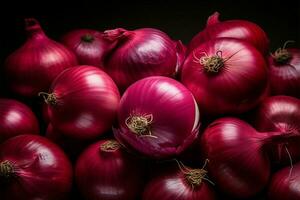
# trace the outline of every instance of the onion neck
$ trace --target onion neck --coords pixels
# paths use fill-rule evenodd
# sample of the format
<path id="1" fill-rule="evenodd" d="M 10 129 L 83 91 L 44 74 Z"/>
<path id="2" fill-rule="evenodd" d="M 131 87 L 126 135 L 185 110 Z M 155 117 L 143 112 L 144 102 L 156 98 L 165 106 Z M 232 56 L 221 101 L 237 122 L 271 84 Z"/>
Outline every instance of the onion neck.
<path id="1" fill-rule="evenodd" d="M 201 57 L 200 62 L 204 67 L 205 71 L 208 73 L 218 73 L 220 69 L 224 66 L 224 61 L 222 57 L 218 55 L 214 55 L 212 56 L 205 56 Z"/>
<path id="2" fill-rule="evenodd" d="M 101 143 L 100 149 L 101 151 L 108 152 L 114 152 L 118 150 L 121 146 L 120 143 L 115 140 L 109 140 L 107 141 L 102 144 Z"/>
<path id="3" fill-rule="evenodd" d="M 43 97 L 44 101 L 49 105 L 53 106 L 57 105 L 57 98 L 55 94 L 53 93 L 49 93 L 51 94 L 44 92 L 40 92 L 38 95 Z"/>
<path id="4" fill-rule="evenodd" d="M 88 33 L 86 34 L 81 37 L 81 41 L 88 43 L 92 43 L 95 39 L 93 35 Z"/>
<path id="5" fill-rule="evenodd" d="M 279 48 L 280 49 L 277 49 L 273 55 L 272 55 L 276 63 L 280 64 L 284 64 L 288 63 L 288 61 L 292 58 L 292 54 L 288 52 L 288 50 L 287 49 L 283 49 Z"/>
<path id="6" fill-rule="evenodd" d="M 197 187 L 200 186 L 200 185 L 205 177 L 206 177 L 207 173 L 207 171 L 203 169 L 189 169 L 184 172 L 185 180 L 186 178 L 187 182 L 193 187 Z"/>
<path id="7" fill-rule="evenodd" d="M 151 134 L 151 129 L 150 131 L 151 125 L 151 124 L 153 121 L 153 116 L 152 114 L 148 115 L 142 115 L 134 114 L 127 118 L 125 122 L 126 126 L 130 129 L 130 131 L 140 136 L 150 136 Z"/>
<path id="8" fill-rule="evenodd" d="M 103 34 L 103 38 L 109 41 L 113 42 L 121 39 L 130 35 L 131 35 L 132 32 L 125 30 L 127 29 L 120 28 L 116 28 L 118 29 L 108 30 L 104 31 Z"/>
<path id="9" fill-rule="evenodd" d="M 28 35 L 28 37 L 34 37 L 41 36 L 39 37 L 45 36 L 44 32 L 39 23 L 35 18 L 26 18 L 25 21 L 25 29 Z"/>
<path id="10" fill-rule="evenodd" d="M 0 162 L 0 177 L 9 178 L 13 176 L 14 176 L 15 172 L 14 167 L 12 163 L 6 160 L 7 161 L 4 161 Z"/>

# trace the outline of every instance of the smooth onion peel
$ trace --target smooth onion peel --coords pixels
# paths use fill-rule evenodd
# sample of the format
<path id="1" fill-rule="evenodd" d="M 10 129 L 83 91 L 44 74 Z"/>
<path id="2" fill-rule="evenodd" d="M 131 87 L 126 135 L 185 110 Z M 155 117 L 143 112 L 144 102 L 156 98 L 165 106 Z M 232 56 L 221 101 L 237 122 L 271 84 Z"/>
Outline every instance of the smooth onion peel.
<path id="1" fill-rule="evenodd" d="M 173 156 L 180 153 L 195 140 L 198 134 L 199 124 L 199 113 L 197 105 L 191 93 L 180 83 L 170 78 L 159 76 L 153 76 L 138 81 L 129 87 L 125 92 L 121 99 L 118 114 L 118 125 L 114 130 L 115 137 L 123 144 L 129 148 L 149 157 L 156 158 L 163 158 Z"/>
<path id="2" fill-rule="evenodd" d="M 219 115 L 243 113 L 251 109 L 259 103 L 266 94 L 267 82 L 267 69 L 265 61 L 262 55 L 253 47 L 248 43 L 241 40 L 226 38 L 222 38 L 220 39 L 214 39 L 202 44 L 188 55 L 184 63 L 181 75 L 181 81 L 193 94 L 199 106 L 200 112 L 208 116 L 215 116 Z"/>
<path id="3" fill-rule="evenodd" d="M 259 51 L 264 55 L 268 54 L 269 44 L 269 40 L 265 32 L 257 25 L 251 22 L 244 20 L 231 20 L 220 22 L 219 17 L 220 13 L 216 12 L 208 18 L 206 28 L 195 36 L 194 37 L 189 44 L 188 48 L 188 52 L 191 52 L 203 43 L 212 39 L 219 38 L 232 38 L 244 40 L 254 46 Z"/>
<path id="4" fill-rule="evenodd" d="M 75 55 L 61 44 L 58 43 L 48 38 L 42 29 L 37 20 L 30 18 L 25 20 L 26 26 L 25 28 L 28 35 L 27 41 L 17 50 L 8 57 L 5 62 L 5 76 L 7 81 L 7 85 L 11 91 L 19 95 L 32 98 L 37 96 L 39 91 L 47 91 L 49 88 L 52 82 L 60 72 L 69 67 L 75 66 L 77 62 Z"/>

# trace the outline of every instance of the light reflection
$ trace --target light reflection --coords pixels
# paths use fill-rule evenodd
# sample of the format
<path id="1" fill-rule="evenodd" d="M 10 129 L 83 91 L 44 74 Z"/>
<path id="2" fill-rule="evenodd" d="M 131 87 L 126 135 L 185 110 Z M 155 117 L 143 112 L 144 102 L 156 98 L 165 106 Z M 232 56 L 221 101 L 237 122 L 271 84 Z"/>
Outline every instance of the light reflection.
<path id="1" fill-rule="evenodd" d="M 159 90 L 161 94 L 162 92 L 162 94 L 167 92 L 170 96 L 176 100 L 178 100 L 178 101 L 183 99 L 184 97 L 182 93 L 178 88 L 171 84 L 167 82 L 161 82 L 163 83 L 159 83 Z"/>
<path id="2" fill-rule="evenodd" d="M 15 111 L 10 111 L 7 116 L 6 118 L 6 122 L 9 123 L 13 123 L 11 124 L 19 122 L 21 120 L 21 116 L 20 113 L 19 113 Z"/>
<path id="3" fill-rule="evenodd" d="M 89 85 L 98 85 L 96 86 L 104 85 L 103 80 L 99 75 L 100 74 L 92 74 L 88 76 L 87 75 L 86 80 Z"/>
<path id="4" fill-rule="evenodd" d="M 79 128 L 87 128 L 91 126 L 93 124 L 94 118 L 91 114 L 86 113 L 81 115 L 80 116 L 77 120 L 76 125 Z"/>

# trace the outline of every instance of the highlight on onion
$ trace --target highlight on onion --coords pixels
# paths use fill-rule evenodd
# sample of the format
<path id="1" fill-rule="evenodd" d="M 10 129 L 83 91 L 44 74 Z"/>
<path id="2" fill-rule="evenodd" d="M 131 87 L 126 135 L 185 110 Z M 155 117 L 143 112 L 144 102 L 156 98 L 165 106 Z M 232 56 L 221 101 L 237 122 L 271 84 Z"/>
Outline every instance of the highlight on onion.
<path id="1" fill-rule="evenodd" d="M 282 48 L 278 48 L 275 52 L 270 55 L 268 60 L 269 62 L 269 71 L 271 91 L 272 95 L 287 95 L 296 97 L 300 99 L 300 92 L 299 94 L 300 86 L 300 49 L 294 48 L 286 48 L 286 45 L 292 41 L 287 41 Z"/>
<path id="2" fill-rule="evenodd" d="M 150 28 L 146 28 L 129 31 L 118 27 L 117 29 L 104 31 L 104 38 L 112 42 L 116 42 L 115 48 L 111 51 L 109 53 L 105 59 L 105 69 L 107 72 L 117 84 L 121 92 L 122 92 L 130 85 L 136 81 L 149 76 L 167 76 L 169 77 L 174 76 L 178 62 L 178 58 L 180 63 L 181 58 L 177 56 L 177 50 L 176 48 L 177 44 L 165 33 L 159 30 Z"/>
<path id="3" fill-rule="evenodd" d="M 102 140 L 90 146 L 81 154 L 76 164 L 75 174 L 77 186 L 85 199 L 88 200 L 94 200 L 98 199 L 105 200 L 132 200 L 136 199 L 141 191 L 143 182 L 143 174 L 142 163 L 133 156 L 128 154 L 121 144 L 114 140 Z"/>
<path id="4" fill-rule="evenodd" d="M 238 114 L 248 111 L 253 108 L 266 96 L 268 79 L 267 78 L 267 69 L 265 61 L 262 55 L 250 44 L 241 40 L 226 38 L 219 38 L 204 43 L 190 53 L 187 57 L 184 63 L 181 75 L 181 81 L 193 94 L 199 106 L 200 112 L 208 116 L 215 116 L 229 114 Z"/>
<path id="5" fill-rule="evenodd" d="M 263 29 L 256 24 L 252 22 L 244 20 L 234 20 L 220 21 L 219 18 L 220 15 L 217 11 L 208 18 L 207 23 L 205 29 L 197 34 L 190 42 L 188 48 L 188 52 L 191 52 L 203 43 L 216 38 L 232 38 L 244 40 L 252 45 L 265 56 L 269 52 L 269 40 L 266 34 Z"/>
<path id="6" fill-rule="evenodd" d="M 265 188 L 269 180 L 271 171 L 270 166 L 270 161 L 268 155 L 268 150 L 272 145 L 284 142 L 293 136 L 293 134 L 289 134 L 283 135 L 279 132 L 263 133 L 258 132 L 247 123 L 237 118 L 225 117 L 216 120 L 209 125 L 202 136 L 201 147 L 206 157 L 209 161 L 208 166 L 208 170 L 212 179 L 218 188 L 223 192 L 233 198 L 248 198 L 252 197 Z"/>
<path id="7" fill-rule="evenodd" d="M 61 40 L 64 45 L 74 52 L 78 60 L 79 64 L 83 65 L 87 65 L 96 66 L 102 68 L 103 68 L 103 61 L 104 57 L 110 49 L 111 48 L 113 47 L 113 43 L 110 42 L 104 39 L 102 33 L 98 31 L 89 29 L 78 29 L 69 32 L 64 35 L 63 34 L 62 40 Z"/>
<path id="8" fill-rule="evenodd" d="M 190 145 L 194 141 L 198 134 L 199 126 L 199 113 L 197 105 L 191 93 L 180 83 L 168 77 L 156 76 L 152 76 L 138 81 L 129 87 L 122 96 L 118 113 L 118 125 L 114 130 L 115 137 L 123 144 L 127 147 L 145 156 L 158 159 L 174 156 L 180 153 Z"/>
<path id="9" fill-rule="evenodd" d="M 296 98 L 287 96 L 273 96 L 265 99 L 259 106 L 256 111 L 256 114 L 253 116 L 255 120 L 254 126 L 258 131 L 265 132 L 277 131 L 284 135 L 285 134 L 291 134 L 298 135 L 300 132 L 300 100 Z M 292 138 L 282 143 L 277 143 L 272 152 L 270 152 L 272 162 L 278 165 L 286 165 L 290 163 L 292 159 L 293 162 L 300 160 L 300 147 L 299 149 L 300 142 L 300 138 Z"/>
<path id="10" fill-rule="evenodd" d="M 67 68 L 77 65 L 77 61 L 75 55 L 69 50 L 61 44 L 50 39 L 46 36 L 39 23 L 36 19 L 30 18 L 25 19 L 25 27 L 28 37 L 26 42 L 18 49 L 7 57 L 4 69 L 7 86 L 9 90 L 21 96 L 32 98 L 37 96 L 40 91 L 48 90 L 52 82 L 60 72 Z"/>
<path id="11" fill-rule="evenodd" d="M 70 192 L 72 183 L 72 167 L 68 159 L 60 148 L 48 140 L 40 136 L 32 135 L 20 135 L 6 141 L 0 145 L 0 190 L 1 200 L 31 200 L 35 199 L 44 200 L 65 200 Z"/>
<path id="12" fill-rule="evenodd" d="M 85 140 L 95 139 L 107 131 L 111 129 L 112 124 L 116 117 L 117 111 L 119 105 L 120 95 L 117 87 L 111 78 L 103 71 L 96 67 L 90 66 L 77 66 L 63 71 L 54 81 L 48 93 L 42 92 L 39 94 L 44 97 L 45 101 L 48 105 L 48 112 L 50 121 L 54 128 L 69 137 Z"/>
<path id="13" fill-rule="evenodd" d="M 160 200 L 171 200 L 175 199 L 186 200 L 201 200 L 199 199 L 208 200 L 213 200 L 217 199 L 216 195 L 212 187 L 213 183 L 209 179 L 207 175 L 207 171 L 205 169 L 205 164 L 202 168 L 196 169 L 190 168 L 183 165 L 182 163 L 178 162 L 178 167 L 165 170 L 162 170 L 159 175 L 152 179 L 146 186 L 144 190 L 142 200 L 151 200 L 155 199 Z"/>
<path id="14" fill-rule="evenodd" d="M 0 98 L 0 143 L 10 138 L 18 135 L 27 134 L 39 134 L 39 126 L 38 121 L 36 117 L 29 107 L 22 103 L 18 101 L 12 99 L 8 99 Z"/>

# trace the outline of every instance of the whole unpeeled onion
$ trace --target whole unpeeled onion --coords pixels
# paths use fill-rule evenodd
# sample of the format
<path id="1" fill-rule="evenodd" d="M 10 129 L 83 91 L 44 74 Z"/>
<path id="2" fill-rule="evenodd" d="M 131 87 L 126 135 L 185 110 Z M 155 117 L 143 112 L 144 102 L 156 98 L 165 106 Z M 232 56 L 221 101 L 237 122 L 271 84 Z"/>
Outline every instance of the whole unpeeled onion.
<path id="1" fill-rule="evenodd" d="M 75 55 L 69 50 L 61 44 L 49 39 L 45 34 L 37 20 L 30 18 L 25 20 L 26 26 L 25 28 L 28 35 L 27 41 L 7 58 L 5 62 L 5 76 L 8 88 L 13 92 L 19 95 L 27 97 L 36 97 L 40 91 L 48 90 L 52 82 L 56 77 L 60 73 L 65 69 L 76 65 L 77 61 Z"/>
<path id="2" fill-rule="evenodd" d="M 65 200 L 71 190 L 72 180 L 72 168 L 68 159 L 60 148 L 45 138 L 34 135 L 20 135 L 6 141 L 0 145 L 0 194 L 1 200 L 57 200 Z"/>
<path id="3" fill-rule="evenodd" d="M 36 117 L 29 107 L 22 103 L 12 99 L 6 99 L 0 98 L 0 143 L 12 137 L 23 134 L 39 134 L 39 126 L 38 121 Z"/>

